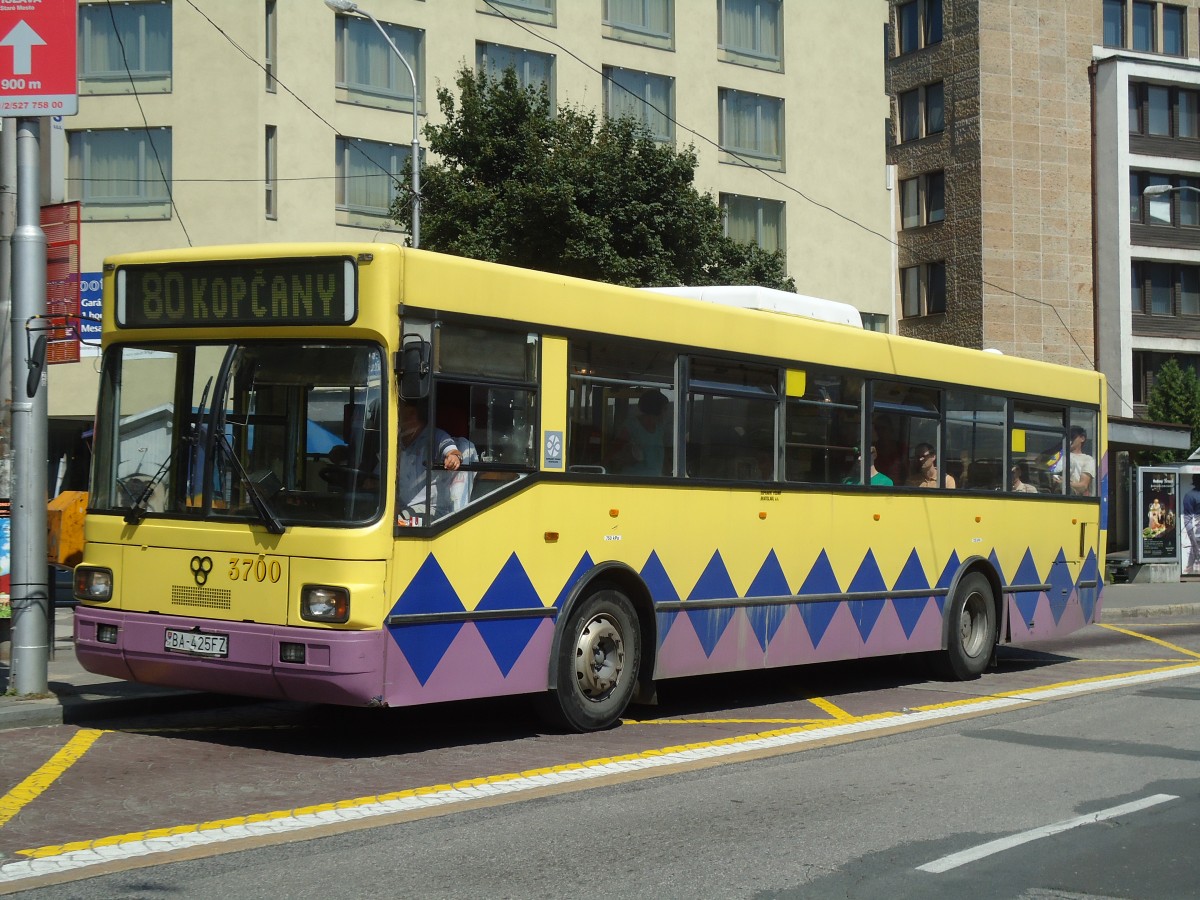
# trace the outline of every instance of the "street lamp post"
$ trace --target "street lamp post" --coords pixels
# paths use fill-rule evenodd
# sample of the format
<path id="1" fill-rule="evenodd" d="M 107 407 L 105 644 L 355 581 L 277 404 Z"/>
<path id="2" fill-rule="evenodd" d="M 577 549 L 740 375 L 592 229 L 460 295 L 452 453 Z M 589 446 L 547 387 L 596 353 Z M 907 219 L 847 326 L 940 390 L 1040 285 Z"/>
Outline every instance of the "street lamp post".
<path id="1" fill-rule="evenodd" d="M 350 0 L 324 0 L 325 4 L 333 11 L 349 15 L 357 15 L 367 19 L 375 25 L 410 77 L 413 89 L 413 106 L 412 115 L 413 125 L 411 169 L 412 212 L 411 243 L 412 248 L 419 248 L 420 238 L 420 154 L 418 113 L 419 107 L 419 94 L 414 70 L 405 59 L 376 17 Z"/>
<path id="2" fill-rule="evenodd" d="M 1144 197 L 1150 198 L 1157 197 L 1177 191 L 1191 191 L 1200 193 L 1200 188 L 1189 185 L 1154 184 L 1156 185 L 1148 185 L 1142 192 Z"/>

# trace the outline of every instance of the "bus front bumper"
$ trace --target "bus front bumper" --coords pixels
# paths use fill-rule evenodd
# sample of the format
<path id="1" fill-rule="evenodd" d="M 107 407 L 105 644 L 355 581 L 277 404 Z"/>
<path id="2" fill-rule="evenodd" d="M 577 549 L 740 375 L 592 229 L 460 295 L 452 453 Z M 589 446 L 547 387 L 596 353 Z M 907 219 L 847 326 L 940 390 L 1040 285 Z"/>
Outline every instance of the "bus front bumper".
<path id="1" fill-rule="evenodd" d="M 120 611 L 80 605 L 75 611 L 75 650 L 80 663 L 88 672 L 141 683 L 201 691 L 312 703 L 363 706 L 379 705 L 383 700 L 386 634 L 381 631 L 355 632 L 202 619 Z M 179 634 L 205 637 L 203 652 L 167 650 L 168 643 L 179 643 Z M 303 646 L 304 662 L 285 662 L 280 658 L 284 645 Z"/>

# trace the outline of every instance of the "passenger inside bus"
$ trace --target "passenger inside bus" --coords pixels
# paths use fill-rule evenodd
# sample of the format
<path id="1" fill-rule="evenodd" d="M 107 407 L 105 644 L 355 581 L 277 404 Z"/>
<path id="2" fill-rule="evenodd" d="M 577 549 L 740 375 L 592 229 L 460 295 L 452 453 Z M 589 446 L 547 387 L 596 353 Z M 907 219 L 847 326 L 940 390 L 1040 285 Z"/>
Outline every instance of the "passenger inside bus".
<path id="1" fill-rule="evenodd" d="M 668 399 L 657 389 L 648 389 L 641 393 L 636 406 L 636 411 L 629 414 L 619 430 L 615 441 L 610 470 L 623 474 L 644 475 L 664 475 L 665 453 L 665 436 L 664 413 L 668 405 Z"/>
<path id="2" fill-rule="evenodd" d="M 457 471 L 463 461 L 463 452 L 448 433 L 435 427 L 432 434 L 433 454 L 441 460 L 444 472 L 437 472 L 428 481 L 430 442 L 426 430 L 429 426 L 427 402 L 401 403 L 399 412 L 400 468 L 399 497 L 402 505 L 401 516 L 405 521 L 424 515 L 437 515 L 439 503 L 449 504 L 450 479 L 445 474 Z"/>
<path id="3" fill-rule="evenodd" d="M 910 479 L 909 485 L 927 488 L 936 488 L 942 486 L 939 474 L 936 453 L 933 447 L 929 443 L 921 442 L 914 447 L 913 475 Z M 956 482 L 953 476 L 945 474 L 945 488 L 956 488 Z"/>

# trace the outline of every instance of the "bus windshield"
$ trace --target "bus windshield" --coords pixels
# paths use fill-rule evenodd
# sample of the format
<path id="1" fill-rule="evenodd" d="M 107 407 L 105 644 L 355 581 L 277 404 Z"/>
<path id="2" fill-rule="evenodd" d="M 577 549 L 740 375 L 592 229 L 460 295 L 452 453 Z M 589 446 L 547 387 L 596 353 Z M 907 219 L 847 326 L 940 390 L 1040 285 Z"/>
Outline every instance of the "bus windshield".
<path id="1" fill-rule="evenodd" d="M 278 532 L 285 525 L 351 525 L 373 521 L 382 511 L 379 469 L 384 464 L 382 354 L 377 346 L 354 343 L 257 342 L 233 344 L 123 345 L 110 348 L 104 359 L 97 423 L 92 508 L 125 512 L 126 521 L 136 522 L 147 516 L 251 520 Z"/>

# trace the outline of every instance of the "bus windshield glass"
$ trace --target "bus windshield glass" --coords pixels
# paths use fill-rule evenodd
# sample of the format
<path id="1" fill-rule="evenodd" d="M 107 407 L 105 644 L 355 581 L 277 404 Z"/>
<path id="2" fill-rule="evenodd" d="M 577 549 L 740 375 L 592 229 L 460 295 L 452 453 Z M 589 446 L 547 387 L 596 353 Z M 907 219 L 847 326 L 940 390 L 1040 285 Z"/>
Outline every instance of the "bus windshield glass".
<path id="1" fill-rule="evenodd" d="M 379 470 L 384 461 L 381 414 L 383 406 L 382 357 L 379 347 L 360 343 L 259 342 L 236 344 L 123 345 L 110 348 L 104 362 L 95 444 L 92 508 L 124 511 L 127 522 L 149 517 L 177 517 L 257 521 L 275 532 L 285 525 L 353 525 L 375 520 L 382 510 Z"/>

